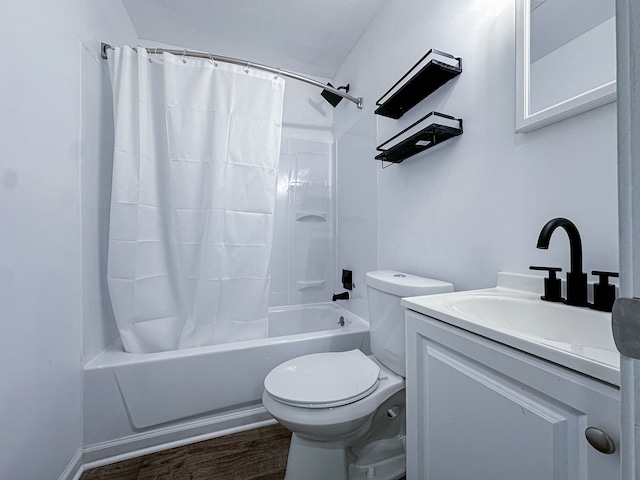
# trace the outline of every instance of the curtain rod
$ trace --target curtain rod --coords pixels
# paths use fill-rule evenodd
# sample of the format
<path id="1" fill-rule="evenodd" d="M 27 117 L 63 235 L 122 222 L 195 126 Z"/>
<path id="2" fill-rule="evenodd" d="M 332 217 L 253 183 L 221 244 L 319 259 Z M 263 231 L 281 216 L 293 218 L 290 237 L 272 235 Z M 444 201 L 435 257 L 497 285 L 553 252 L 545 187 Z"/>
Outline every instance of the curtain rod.
<path id="1" fill-rule="evenodd" d="M 310 84 L 316 86 L 348 100 L 356 104 L 357 108 L 363 109 L 363 97 L 354 97 L 345 92 L 332 87 L 310 78 L 285 70 L 234 58 L 187 50 L 179 50 L 163 48 L 146 48 L 148 53 L 155 54 L 169 53 L 178 56 L 186 56 L 212 60 L 250 67 L 270 72 Z M 107 59 L 107 50 L 114 48 L 110 45 L 105 43 L 101 43 L 101 55 L 103 59 Z M 132 47 L 134 51 L 137 48 Z"/>

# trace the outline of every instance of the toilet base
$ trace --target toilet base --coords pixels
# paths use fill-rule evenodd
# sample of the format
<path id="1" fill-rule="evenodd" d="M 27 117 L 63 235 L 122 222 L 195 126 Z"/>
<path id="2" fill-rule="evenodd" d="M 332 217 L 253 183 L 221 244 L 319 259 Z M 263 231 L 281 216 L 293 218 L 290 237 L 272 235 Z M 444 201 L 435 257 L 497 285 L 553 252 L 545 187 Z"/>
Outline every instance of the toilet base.
<path id="1" fill-rule="evenodd" d="M 347 439 L 338 439 L 331 441 L 323 441 L 307 437 L 293 432 L 288 458 L 285 480 L 356 480 L 361 479 L 396 480 L 405 477 L 405 454 L 404 435 L 406 431 L 405 422 L 405 390 L 402 389 L 389 397 L 381 404 L 367 424 L 367 429 Z"/>
<path id="2" fill-rule="evenodd" d="M 293 433 L 291 441 L 285 476 L 285 480 L 325 480 L 329 479 L 336 480 L 348 480 L 347 449 L 338 443 L 330 442 L 320 442 L 307 439 Z"/>
<path id="3" fill-rule="evenodd" d="M 405 436 L 398 436 L 398 437 L 379 440 L 371 443 L 359 452 L 355 461 L 349 465 L 349 480 L 367 480 L 371 479 L 384 480 L 396 480 L 405 478 L 406 469 Z"/>
<path id="4" fill-rule="evenodd" d="M 352 463 L 354 454 L 338 442 L 319 442 L 301 437 L 294 433 L 292 437 L 286 471 L 285 480 L 357 480 L 361 479 L 394 480 L 404 478 L 405 472 L 405 455 L 402 437 L 376 442 L 374 449 L 378 455 L 365 454 Z"/>

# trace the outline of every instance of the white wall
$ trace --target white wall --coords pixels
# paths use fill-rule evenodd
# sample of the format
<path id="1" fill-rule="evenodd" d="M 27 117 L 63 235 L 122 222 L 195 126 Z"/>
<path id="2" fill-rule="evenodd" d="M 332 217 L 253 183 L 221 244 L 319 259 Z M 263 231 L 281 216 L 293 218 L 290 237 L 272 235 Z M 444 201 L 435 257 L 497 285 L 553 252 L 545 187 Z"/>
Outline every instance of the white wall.
<path id="1" fill-rule="evenodd" d="M 528 134 L 515 134 L 515 2 L 511 0 L 460 0 L 427 3 L 420 0 L 396 0 L 386 3 L 340 69 L 335 81 L 350 81 L 353 95 L 364 96 L 365 108 L 360 112 L 351 105 L 339 105 L 334 112 L 334 132 L 338 139 L 360 118 L 373 115 L 375 101 L 432 47 L 463 58 L 463 73 L 419 104 L 398 121 L 377 116 L 378 144 L 433 110 L 464 119 L 464 135 L 384 170 L 372 159 L 359 173 L 369 179 L 371 169 L 377 169 L 377 186 L 362 182 L 363 196 L 377 188 L 377 245 L 378 268 L 391 268 L 450 281 L 458 290 L 494 286 L 497 271 L 528 272 L 528 265 L 554 265 L 569 269 L 568 241 L 563 231 L 555 233 L 548 251 L 535 249 L 539 231 L 549 219 L 560 216 L 572 219 L 582 234 L 585 270 L 617 270 L 616 137 L 616 107 L 614 103 Z M 351 211 L 338 211 L 338 219 L 355 213 Z M 372 146 L 363 142 L 362 150 Z"/>
<path id="2" fill-rule="evenodd" d="M 1 101 L 0 120 L 0 283 L 0 317 L 3 331 L 0 349 L 0 479 L 58 479 L 81 446 L 82 365 L 82 315 L 92 310 L 84 300 L 83 274 L 90 270 L 84 266 L 82 236 L 94 228 L 83 224 L 81 185 L 85 167 L 95 169 L 99 160 L 96 136 L 100 128 L 100 100 L 81 101 L 81 97 L 99 92 L 95 86 L 81 88 L 87 74 L 94 83 L 98 63 L 93 58 L 102 40 L 128 39 L 135 42 L 135 36 L 120 2 L 63 0 L 55 2 L 1 2 L 0 43 L 7 54 L 0 82 Z M 88 209 L 97 208 L 95 202 Z"/>
<path id="3" fill-rule="evenodd" d="M 341 301 L 349 310 L 364 319 L 368 319 L 367 290 L 365 280 L 365 273 L 377 269 L 377 218 L 376 181 L 377 169 L 382 167 L 371 159 L 375 157 L 376 127 L 375 118 L 369 114 L 364 115 L 336 141 L 337 187 L 337 266 L 335 276 L 336 292 L 343 291 L 341 283 L 341 270 L 346 269 L 352 271 L 354 287 L 350 293 L 350 298 L 348 302 Z M 350 108 L 356 107 L 351 103 Z"/>

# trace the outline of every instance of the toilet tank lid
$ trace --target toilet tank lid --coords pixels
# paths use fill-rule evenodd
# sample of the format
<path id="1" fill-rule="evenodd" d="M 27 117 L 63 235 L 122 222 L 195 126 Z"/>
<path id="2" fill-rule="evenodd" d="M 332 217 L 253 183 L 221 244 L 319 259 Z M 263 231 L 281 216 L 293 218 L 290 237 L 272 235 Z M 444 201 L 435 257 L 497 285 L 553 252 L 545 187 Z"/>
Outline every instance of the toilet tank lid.
<path id="1" fill-rule="evenodd" d="M 453 292 L 453 285 L 448 282 L 427 278 L 405 273 L 391 270 L 380 270 L 366 273 L 366 284 L 371 287 L 384 292 L 401 297 Z"/>

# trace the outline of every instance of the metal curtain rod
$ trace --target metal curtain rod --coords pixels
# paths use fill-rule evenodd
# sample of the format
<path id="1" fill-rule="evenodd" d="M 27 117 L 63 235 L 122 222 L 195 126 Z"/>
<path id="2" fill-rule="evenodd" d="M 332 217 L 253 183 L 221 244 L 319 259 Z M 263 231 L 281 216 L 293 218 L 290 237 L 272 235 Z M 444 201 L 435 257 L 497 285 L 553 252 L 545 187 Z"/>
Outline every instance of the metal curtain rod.
<path id="1" fill-rule="evenodd" d="M 359 109 L 363 109 L 363 97 L 354 97 L 345 92 L 320 82 L 293 72 L 234 58 L 187 50 L 179 50 L 163 48 L 146 48 L 149 54 L 158 54 L 167 53 L 179 56 L 185 56 L 206 59 L 250 67 L 270 72 L 307 83 L 321 88 L 346 99 L 356 104 Z M 110 45 L 102 42 L 101 47 L 101 55 L 103 59 L 107 59 L 107 50 L 114 48 Z M 137 48 L 132 47 L 134 51 Z"/>

